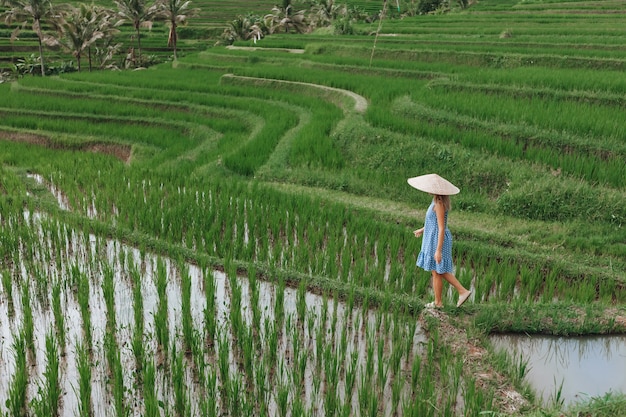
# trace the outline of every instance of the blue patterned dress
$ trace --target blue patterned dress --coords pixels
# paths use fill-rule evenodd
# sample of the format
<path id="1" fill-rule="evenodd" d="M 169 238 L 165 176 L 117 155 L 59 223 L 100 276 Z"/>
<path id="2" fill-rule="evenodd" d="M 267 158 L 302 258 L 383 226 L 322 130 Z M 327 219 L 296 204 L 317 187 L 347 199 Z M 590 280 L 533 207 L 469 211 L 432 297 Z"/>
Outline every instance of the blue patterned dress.
<path id="1" fill-rule="evenodd" d="M 421 249 L 417 259 L 416 265 L 421 268 L 427 271 L 435 270 L 437 273 L 442 274 L 447 272 L 454 273 L 454 267 L 452 259 L 452 236 L 447 226 L 447 217 L 448 213 L 446 210 L 444 224 L 445 228 L 444 235 L 444 240 L 442 250 L 442 259 L 441 263 L 437 264 L 434 257 L 437 247 L 439 229 L 438 231 L 437 216 L 434 207 L 434 200 L 429 207 L 426 214 Z"/>

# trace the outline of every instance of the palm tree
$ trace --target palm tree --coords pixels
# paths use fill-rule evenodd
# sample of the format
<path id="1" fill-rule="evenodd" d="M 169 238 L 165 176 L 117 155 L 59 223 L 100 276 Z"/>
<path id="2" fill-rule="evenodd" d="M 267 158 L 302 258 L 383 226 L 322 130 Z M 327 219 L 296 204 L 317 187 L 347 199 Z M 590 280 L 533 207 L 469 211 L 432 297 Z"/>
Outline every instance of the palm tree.
<path id="1" fill-rule="evenodd" d="M 118 9 L 118 16 L 121 20 L 121 22 L 126 21 L 131 22 L 136 32 L 137 44 L 140 64 L 142 60 L 141 55 L 140 27 L 146 27 L 151 28 L 153 19 L 159 16 L 159 5 L 155 3 L 149 6 L 147 5 L 146 0 L 113 0 Z"/>
<path id="2" fill-rule="evenodd" d="M 288 33 L 293 29 L 299 33 L 305 32 L 308 28 L 305 15 L 304 10 L 294 11 L 290 0 L 283 0 L 282 7 L 276 6 L 272 8 L 271 13 L 265 16 L 266 21 L 271 33 L 275 32 L 279 29 L 284 29 L 284 31 Z"/>
<path id="3" fill-rule="evenodd" d="M 107 36 L 95 44 L 95 50 L 92 54 L 92 47 L 89 48 L 89 65 L 91 71 L 92 63 L 92 55 L 94 57 L 99 68 L 104 69 L 119 69 L 114 60 L 114 59 L 120 52 L 122 47 L 122 43 L 115 43 L 113 37 Z"/>
<path id="4" fill-rule="evenodd" d="M 187 18 L 195 16 L 199 11 L 199 9 L 191 9 L 191 0 L 164 0 L 159 4 L 159 8 L 162 15 L 170 29 L 168 37 L 168 46 L 173 48 L 174 59 L 177 60 L 177 42 L 178 38 L 177 31 L 178 26 L 186 24 Z"/>
<path id="5" fill-rule="evenodd" d="M 11 35 L 11 41 L 17 39 L 21 28 L 24 28 L 32 19 L 32 30 L 36 33 L 38 40 L 40 65 L 41 67 L 41 75 L 45 77 L 45 69 L 43 51 L 43 45 L 47 40 L 48 36 L 43 33 L 42 28 L 42 21 L 48 20 L 52 25 L 57 18 L 50 0 L 4 0 L 3 3 L 9 9 L 5 11 L 5 21 L 9 26 L 15 21 L 20 22 L 22 26 L 15 29 Z"/>
<path id="6" fill-rule="evenodd" d="M 117 28 L 121 22 L 113 20 L 115 16 L 114 12 L 108 9 L 95 7 L 94 11 L 98 16 L 96 23 L 97 23 L 97 30 L 103 34 L 99 41 L 88 46 L 89 66 L 89 71 L 92 71 L 92 46 L 95 46 L 96 54 L 99 50 L 99 46 L 102 53 L 100 54 L 101 60 L 101 67 L 104 67 L 113 57 L 121 47 L 121 43 L 114 44 L 114 37 L 120 32 Z"/>
<path id="7" fill-rule="evenodd" d="M 269 31 L 262 19 L 258 15 L 249 14 L 246 16 L 238 15 L 236 19 L 230 21 L 222 36 L 230 45 L 236 40 L 248 40 L 250 39 L 259 40 L 266 35 Z"/>
<path id="8" fill-rule="evenodd" d="M 347 6 L 344 4 L 340 5 L 335 2 L 335 0 L 314 0 L 310 9 L 312 22 L 313 26 L 321 27 L 330 25 L 335 19 L 341 15 L 346 16 L 347 14 Z"/>
<path id="9" fill-rule="evenodd" d="M 68 6 L 68 11 L 64 14 L 59 26 L 61 33 L 59 44 L 65 49 L 71 52 L 76 59 L 78 71 L 81 71 L 81 56 L 85 50 L 90 50 L 91 46 L 97 41 L 107 36 L 112 36 L 114 29 L 111 22 L 111 13 L 100 7 L 93 5 L 89 6 L 82 4 L 78 7 Z M 89 69 L 91 72 L 91 56 L 89 62 Z"/>

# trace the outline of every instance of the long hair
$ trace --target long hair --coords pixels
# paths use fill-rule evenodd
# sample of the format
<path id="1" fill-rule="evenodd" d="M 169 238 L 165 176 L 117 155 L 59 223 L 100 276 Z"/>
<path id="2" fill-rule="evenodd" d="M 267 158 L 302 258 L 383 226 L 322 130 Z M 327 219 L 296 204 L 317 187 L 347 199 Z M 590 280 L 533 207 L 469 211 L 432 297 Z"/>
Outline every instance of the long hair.
<path id="1" fill-rule="evenodd" d="M 450 211 L 451 209 L 451 200 L 449 195 L 435 195 L 435 197 L 434 197 L 436 201 L 441 203 L 444 205 L 445 211 Z"/>

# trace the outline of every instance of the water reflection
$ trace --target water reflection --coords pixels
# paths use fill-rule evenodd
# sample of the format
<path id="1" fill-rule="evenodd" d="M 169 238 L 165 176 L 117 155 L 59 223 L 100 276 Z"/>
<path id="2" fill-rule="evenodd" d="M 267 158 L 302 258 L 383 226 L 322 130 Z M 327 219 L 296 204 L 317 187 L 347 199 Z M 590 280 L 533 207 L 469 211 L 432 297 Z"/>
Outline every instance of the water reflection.
<path id="1" fill-rule="evenodd" d="M 505 349 L 517 357 L 521 354 L 528 364 L 527 380 L 546 403 L 554 401 L 560 389 L 560 399 L 567 405 L 611 392 L 626 392 L 626 336 L 560 337 L 517 335 L 493 335 L 491 340 L 496 350 Z"/>

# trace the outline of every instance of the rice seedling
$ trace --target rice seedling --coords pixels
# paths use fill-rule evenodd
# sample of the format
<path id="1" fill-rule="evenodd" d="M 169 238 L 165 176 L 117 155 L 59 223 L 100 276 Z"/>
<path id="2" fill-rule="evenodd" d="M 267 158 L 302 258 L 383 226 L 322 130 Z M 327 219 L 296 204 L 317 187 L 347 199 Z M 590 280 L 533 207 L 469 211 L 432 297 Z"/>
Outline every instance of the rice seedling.
<path id="1" fill-rule="evenodd" d="M 164 403 L 158 400 L 157 394 L 156 377 L 156 368 L 152 359 L 144 356 L 144 362 L 142 366 L 143 374 L 143 397 L 144 411 L 146 416 L 160 416 Z"/>
<path id="2" fill-rule="evenodd" d="M 107 312 L 106 317 L 106 322 L 107 332 L 114 335 L 117 330 L 117 325 L 115 305 L 115 294 L 113 270 L 106 265 L 103 272 L 102 287 L 102 291 L 105 302 Z"/>
<path id="3" fill-rule="evenodd" d="M 230 352 L 228 338 L 224 331 L 219 337 L 218 360 L 218 366 L 219 372 L 221 407 L 225 410 L 229 410 L 232 398 L 230 394 L 231 381 L 230 362 Z"/>
<path id="4" fill-rule="evenodd" d="M 259 415 L 264 415 L 268 413 L 269 406 L 268 405 L 270 398 L 270 390 L 268 387 L 268 372 L 265 363 L 262 361 L 256 364 L 254 377 L 255 381 L 255 390 L 253 394 L 256 399 L 257 405 L 257 410 Z"/>
<path id="5" fill-rule="evenodd" d="M 46 369 L 44 373 L 45 380 L 44 393 L 44 400 L 47 404 L 48 415 L 57 416 L 59 415 L 59 405 L 62 395 L 62 390 L 60 384 L 60 356 L 56 337 L 55 337 L 54 333 L 49 333 L 46 337 Z"/>
<path id="6" fill-rule="evenodd" d="M 60 357 L 54 334 L 50 332 L 46 337 L 46 367 L 43 376 L 43 380 L 39 386 L 39 398 L 34 399 L 30 404 L 36 416 L 59 416 L 59 403 L 61 399 L 61 391 L 59 375 L 59 361 Z"/>
<path id="7" fill-rule="evenodd" d="M 239 347 L 239 342 L 244 331 L 244 321 L 242 315 L 242 291 L 237 279 L 236 270 L 231 266 L 229 269 L 228 277 L 230 286 L 230 316 L 229 314 L 230 322 L 230 326 L 234 339 Z"/>
<path id="8" fill-rule="evenodd" d="M 94 327 L 103 332 L 101 343 L 103 354 L 102 360 L 105 365 L 103 372 L 107 375 L 106 384 L 111 396 L 112 411 L 118 416 L 127 416 L 130 410 L 125 398 L 127 388 L 124 382 L 124 367 L 122 363 L 120 350 L 117 338 L 118 331 L 117 316 L 115 305 L 115 293 L 114 270 L 107 264 L 103 264 L 102 269 L 101 292 L 105 309 L 101 311 L 95 310 L 95 314 L 102 314 L 104 322 L 100 323 L 100 319 L 98 315 L 98 323 L 93 323 Z M 79 272 L 75 267 L 75 272 L 79 289 L 78 300 L 83 318 L 83 326 L 90 326 L 85 331 L 85 335 L 91 335 L 91 327 L 92 309 L 89 292 L 89 279 L 87 274 Z M 97 343 L 93 340 L 87 340 L 92 358 L 100 356 L 95 348 Z M 86 378 L 89 373 L 84 363 L 81 378 Z"/>
<path id="9" fill-rule="evenodd" d="M 331 362 L 330 354 L 325 359 L 326 364 L 325 369 L 325 375 L 326 377 L 324 393 L 324 411 L 325 415 L 330 416 L 336 415 L 339 407 L 339 400 L 337 390 L 338 373 L 337 364 Z"/>
<path id="10" fill-rule="evenodd" d="M 203 273 L 204 279 L 204 288 L 206 304 L 203 315 L 204 321 L 204 330 L 206 337 L 206 344 L 211 351 L 213 351 L 217 333 L 217 323 L 216 300 L 215 291 L 216 291 L 214 278 L 205 268 Z"/>
<path id="11" fill-rule="evenodd" d="M 392 394 L 391 406 L 394 413 L 397 413 L 400 408 L 402 391 L 403 391 L 405 382 L 402 378 L 395 378 L 392 383 L 392 388 L 391 386 Z"/>
<path id="12" fill-rule="evenodd" d="M 339 336 L 339 342 L 336 349 L 337 360 L 339 364 L 345 363 L 348 346 L 349 318 L 344 316 Z M 345 315 L 352 313 L 348 310 L 345 310 Z"/>
<path id="13" fill-rule="evenodd" d="M 391 353 L 389 369 L 392 374 L 397 375 L 401 373 L 402 360 L 405 353 L 403 349 L 405 347 L 401 343 L 401 341 L 396 339 L 392 343 L 392 351 Z"/>
<path id="14" fill-rule="evenodd" d="M 294 391 L 294 397 L 298 398 L 298 394 L 304 394 L 305 388 L 306 377 L 306 373 L 308 365 L 308 351 L 302 349 L 298 354 L 293 356 L 297 359 L 295 359 L 295 367 L 293 373 L 293 378 L 295 390 Z M 298 392 L 298 387 L 300 388 L 300 392 Z"/>
<path id="15" fill-rule="evenodd" d="M 32 277 L 31 275 L 30 280 L 32 284 L 31 295 L 41 303 L 43 308 L 47 308 L 50 301 L 50 291 L 48 290 L 50 278 L 41 270 L 38 268 L 33 271 Z M 51 260 L 44 260 L 48 256 L 44 254 L 40 255 L 44 261 L 51 262 Z"/>
<path id="16" fill-rule="evenodd" d="M 233 378 L 230 381 L 229 388 L 228 386 L 230 399 L 229 401 L 230 407 L 229 411 L 231 415 L 243 415 L 243 410 L 247 408 L 247 403 L 246 405 L 245 398 L 241 392 L 241 381 L 239 375 L 235 374 Z"/>
<path id="17" fill-rule="evenodd" d="M 360 415 L 364 416 L 368 416 L 372 417 L 378 414 L 378 404 L 377 395 L 371 395 L 370 390 L 369 392 L 370 387 L 366 385 L 362 385 L 359 389 L 359 411 Z"/>
<path id="18" fill-rule="evenodd" d="M 303 417 L 307 415 L 305 406 L 300 398 L 296 397 L 293 401 L 291 407 L 291 415 L 294 417 Z"/>
<path id="19" fill-rule="evenodd" d="M 356 350 L 351 352 L 348 364 L 346 368 L 345 385 L 345 404 L 351 404 L 355 389 L 355 384 L 357 376 L 359 354 Z"/>
<path id="20" fill-rule="evenodd" d="M 200 405 L 200 412 L 203 417 L 218 417 L 217 384 L 217 376 L 215 372 L 209 372 L 209 373 L 206 379 L 205 388 L 206 394 L 204 396 Z"/>
<path id="21" fill-rule="evenodd" d="M 157 261 L 156 284 L 158 299 L 159 300 L 157 310 L 154 316 L 155 332 L 160 354 L 166 359 L 168 358 L 169 338 L 168 312 L 167 281 L 167 274 L 165 264 L 163 260 L 160 257 Z"/>
<path id="22" fill-rule="evenodd" d="M 277 403 L 278 415 L 282 417 L 286 417 L 288 414 L 288 404 L 289 394 L 290 390 L 288 384 L 281 384 L 278 390 L 277 394 L 276 403 Z"/>
<path id="23" fill-rule="evenodd" d="M 338 325 L 339 317 L 339 304 L 336 297 L 333 295 L 333 300 L 334 304 L 332 310 L 332 314 L 330 320 L 329 328 L 330 332 L 329 336 L 332 347 L 335 348 L 336 342 L 338 338 L 337 335 L 337 331 L 340 330 Z"/>
<path id="24" fill-rule="evenodd" d="M 196 378 L 201 381 L 205 378 L 208 363 L 205 357 L 205 353 L 206 353 L 204 345 L 206 339 L 204 335 L 200 330 L 194 329 L 192 336 L 192 349 L 191 354 L 193 361 L 194 366 L 193 369 Z"/>
<path id="25" fill-rule="evenodd" d="M 80 271 L 76 265 L 72 265 L 72 280 L 76 283 L 77 289 L 77 300 L 79 305 L 82 321 L 82 327 L 84 335 L 84 339 L 90 352 L 91 352 L 93 346 L 91 318 L 90 301 L 90 285 L 88 277 Z"/>
<path id="26" fill-rule="evenodd" d="M 378 344 L 377 369 L 378 382 L 378 386 L 381 390 L 384 390 L 388 380 L 389 366 L 384 356 L 385 350 L 385 340 L 386 339 L 382 338 L 378 340 L 377 346 Z"/>
<path id="27" fill-rule="evenodd" d="M 305 280 L 301 280 L 298 287 L 297 298 L 297 314 L 298 322 L 303 324 L 305 323 L 306 303 L 306 294 L 307 284 Z"/>
<path id="28" fill-rule="evenodd" d="M 80 341 L 77 341 L 76 345 L 76 351 L 78 378 L 78 387 L 74 388 L 78 390 L 78 399 L 77 412 L 80 417 L 85 417 L 93 415 L 92 402 L 92 391 L 91 387 L 92 381 L 92 367 L 90 355 L 90 348 Z"/>
<path id="29" fill-rule="evenodd" d="M 11 378 L 10 384 L 8 388 L 8 394 L 6 402 L 6 406 L 8 410 L 8 415 L 15 417 L 25 416 L 27 408 L 27 396 L 28 376 L 29 378 L 27 363 L 27 347 L 26 336 L 23 330 L 17 335 L 13 337 L 13 347 L 15 362 L 15 371 Z"/>
<path id="30" fill-rule="evenodd" d="M 13 284 L 11 276 L 7 270 L 3 270 L 0 274 L 0 279 L 2 284 L 3 292 L 6 296 L 8 303 L 8 309 L 10 316 L 13 316 L 14 312 L 13 289 Z"/>
<path id="31" fill-rule="evenodd" d="M 374 339 L 370 332 L 367 333 L 366 357 L 366 361 L 363 367 L 362 377 L 361 384 L 361 388 L 366 385 L 371 385 L 373 379 L 375 375 L 374 369 L 375 363 L 374 359 L 375 357 L 375 352 Z"/>
<path id="32" fill-rule="evenodd" d="M 188 354 L 195 350 L 194 341 L 194 331 L 193 320 L 191 312 L 191 278 L 186 263 L 179 261 L 178 264 L 181 276 L 181 299 L 182 297 L 181 308 L 182 327 L 183 335 L 183 343 Z"/>
<path id="33" fill-rule="evenodd" d="M 142 381 L 141 378 L 145 352 L 144 343 L 144 312 L 141 276 L 135 264 L 129 260 L 128 270 L 132 281 L 133 305 L 133 311 L 134 317 L 133 326 L 133 331 L 131 345 L 135 360 L 135 364 L 137 372 L 137 383 L 141 385 Z"/>
<path id="34" fill-rule="evenodd" d="M 104 337 L 104 349 L 108 367 L 109 377 L 108 383 L 111 390 L 114 414 L 119 417 L 124 417 L 128 415 L 129 411 L 128 405 L 125 398 L 126 389 L 124 383 L 123 371 L 124 371 L 121 361 L 120 352 L 114 332 L 112 333 L 107 332 Z M 115 319 L 109 318 L 115 314 L 108 311 L 107 318 L 107 326 L 110 326 L 111 321 Z"/>
<path id="35" fill-rule="evenodd" d="M 419 385 L 420 377 L 422 369 L 421 364 L 421 358 L 418 356 L 416 356 L 411 369 L 411 386 L 414 387 L 418 387 Z"/>
<path id="36" fill-rule="evenodd" d="M 175 342 L 171 349 L 171 354 L 173 362 L 171 366 L 172 372 L 172 387 L 174 394 L 174 405 L 173 403 L 174 415 L 179 417 L 183 417 L 192 415 L 191 404 L 191 400 L 187 388 L 187 379 L 185 373 L 186 366 L 183 352 L 177 352 Z"/>
<path id="37" fill-rule="evenodd" d="M 66 338 L 65 319 L 62 311 L 61 304 L 61 284 L 60 279 L 56 279 L 58 280 L 53 284 L 52 289 L 51 295 L 52 299 L 52 306 L 54 318 L 56 334 L 56 340 L 58 341 L 61 352 L 63 355 L 65 353 L 66 343 L 65 336 Z"/>
<path id="38" fill-rule="evenodd" d="M 24 340 L 27 350 L 33 356 L 35 351 L 34 330 L 34 326 L 33 313 L 31 305 L 31 300 L 30 285 L 26 282 L 22 287 L 21 308 L 22 306 L 22 331 L 24 336 Z"/>
<path id="39" fill-rule="evenodd" d="M 279 331 L 283 328 L 285 314 L 284 311 L 284 307 L 285 287 L 286 285 L 284 277 L 281 276 L 279 279 L 278 285 L 275 290 L 274 315 L 275 321 L 275 325 L 274 329 Z"/>
<path id="40" fill-rule="evenodd" d="M 248 271 L 248 282 L 250 298 L 250 308 L 252 312 L 252 316 L 251 329 L 253 336 L 257 341 L 257 347 L 260 347 L 260 334 L 262 314 L 261 313 L 261 307 L 259 303 L 260 292 L 258 279 L 257 278 L 257 270 L 252 263 L 247 269 Z"/>
<path id="41" fill-rule="evenodd" d="M 267 347 L 266 350 L 268 354 L 264 358 L 267 365 L 267 369 L 271 372 L 270 378 L 273 378 L 278 358 L 279 329 L 277 329 L 277 325 L 268 318 L 266 318 L 264 326 L 265 332 L 265 339 Z"/>

